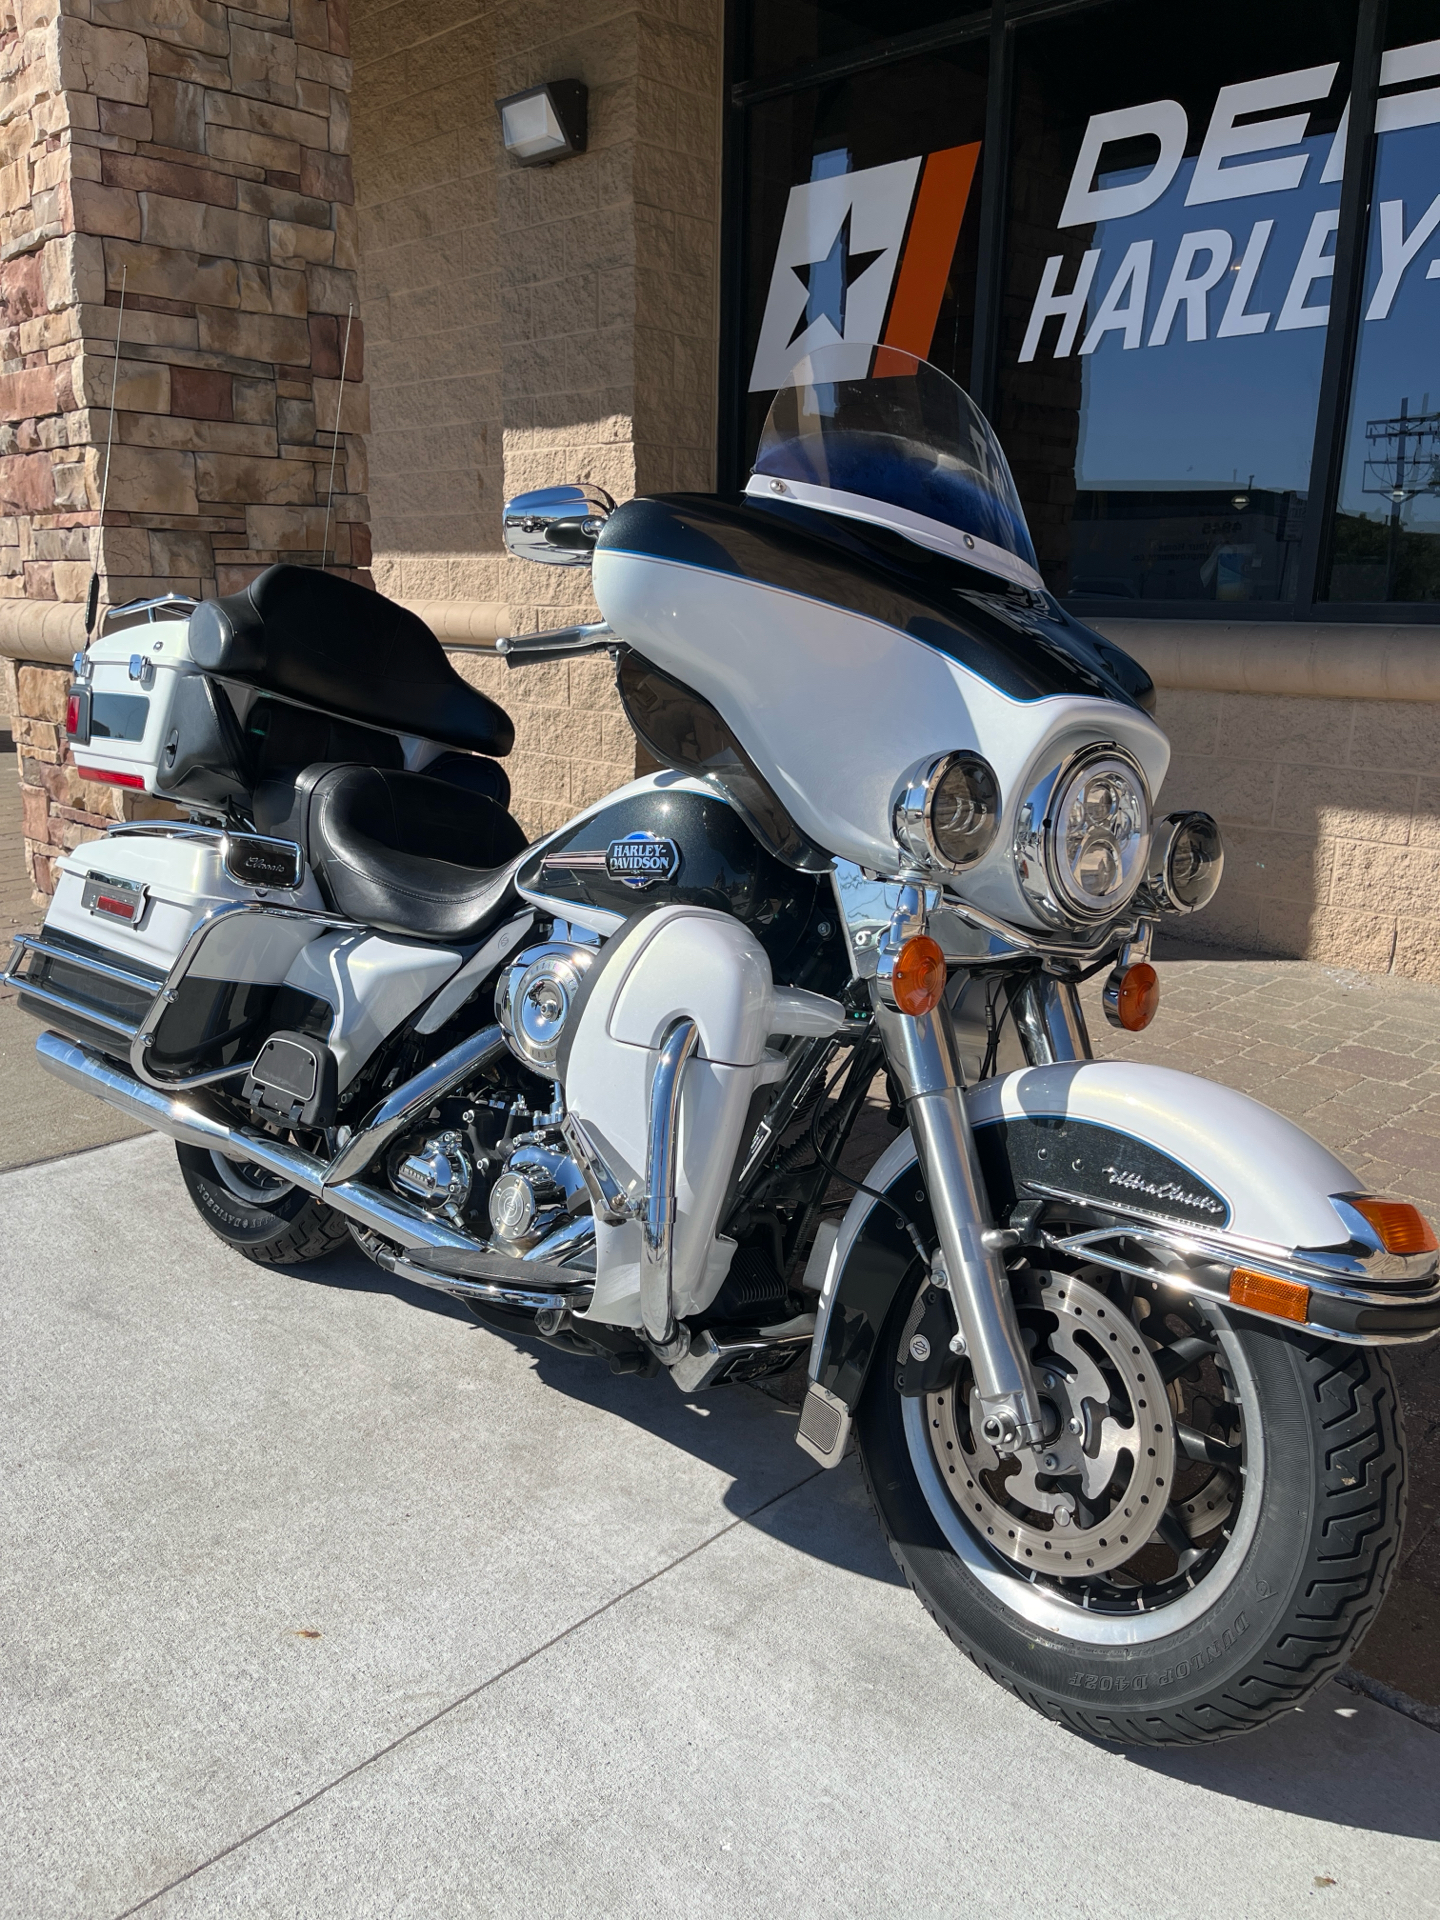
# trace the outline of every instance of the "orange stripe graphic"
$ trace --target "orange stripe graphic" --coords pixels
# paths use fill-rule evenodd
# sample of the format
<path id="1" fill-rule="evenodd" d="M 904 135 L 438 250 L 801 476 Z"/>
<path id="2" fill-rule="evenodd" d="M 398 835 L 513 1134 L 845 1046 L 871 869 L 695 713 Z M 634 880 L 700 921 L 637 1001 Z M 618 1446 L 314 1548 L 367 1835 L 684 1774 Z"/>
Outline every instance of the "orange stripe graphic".
<path id="1" fill-rule="evenodd" d="M 883 343 L 923 359 L 928 356 L 982 143 L 974 142 L 927 156 L 893 297 Z"/>

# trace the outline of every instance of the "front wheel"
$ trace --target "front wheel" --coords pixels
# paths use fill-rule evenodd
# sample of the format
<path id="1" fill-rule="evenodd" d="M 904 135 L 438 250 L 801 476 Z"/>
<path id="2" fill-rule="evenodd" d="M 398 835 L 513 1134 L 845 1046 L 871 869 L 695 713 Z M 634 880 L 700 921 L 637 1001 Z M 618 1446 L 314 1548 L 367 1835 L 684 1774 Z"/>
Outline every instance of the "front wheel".
<path id="1" fill-rule="evenodd" d="M 1018 1457 L 998 1457 L 980 1435 L 967 1362 L 941 1391 L 902 1399 L 896 1381 L 923 1281 L 901 1291 L 858 1413 L 857 1438 L 873 1501 L 901 1570 L 944 1631 L 988 1673 L 1038 1710 L 1078 1731 L 1128 1745 L 1167 1746 L 1207 1743 L 1254 1729 L 1303 1699 L 1341 1667 L 1376 1614 L 1399 1548 L 1406 1465 L 1395 1382 L 1385 1354 L 1291 1334 L 1091 1265 L 1074 1271 L 1021 1268 L 1011 1277 L 1050 1440 Z"/>
<path id="2" fill-rule="evenodd" d="M 263 1265 L 292 1266 L 319 1259 L 349 1243 L 350 1236 L 343 1216 L 258 1165 L 236 1162 L 218 1153 L 177 1142 L 177 1155 L 184 1182 L 194 1205 L 214 1233 L 243 1256 Z"/>

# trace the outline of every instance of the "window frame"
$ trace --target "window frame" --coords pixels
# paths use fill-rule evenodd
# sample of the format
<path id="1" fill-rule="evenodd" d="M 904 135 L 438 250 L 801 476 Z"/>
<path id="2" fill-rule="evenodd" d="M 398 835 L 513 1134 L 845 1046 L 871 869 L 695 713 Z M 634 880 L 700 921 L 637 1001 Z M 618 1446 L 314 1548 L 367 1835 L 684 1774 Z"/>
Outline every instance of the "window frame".
<path id="1" fill-rule="evenodd" d="M 987 163 L 982 170 L 971 392 L 987 416 L 992 415 L 999 375 L 1000 304 L 1004 281 L 1003 242 L 1009 206 L 1014 64 L 1017 30 L 1108 7 L 1113 0 L 997 0 L 940 25 L 886 38 L 779 74 L 749 81 L 746 0 L 726 0 L 717 482 L 725 490 L 738 490 L 744 482 L 743 276 L 747 234 L 746 120 L 750 109 L 771 100 L 982 38 L 990 42 L 985 136 Z M 1079 618 L 1260 624 L 1297 621 L 1400 625 L 1440 623 L 1440 602 L 1344 602 L 1317 597 L 1330 569 L 1360 328 L 1376 150 L 1375 124 L 1380 65 L 1386 30 L 1387 0 L 1358 0 L 1350 112 L 1331 293 L 1295 598 L 1284 602 L 1144 601 L 1088 597 L 1061 602 Z"/>

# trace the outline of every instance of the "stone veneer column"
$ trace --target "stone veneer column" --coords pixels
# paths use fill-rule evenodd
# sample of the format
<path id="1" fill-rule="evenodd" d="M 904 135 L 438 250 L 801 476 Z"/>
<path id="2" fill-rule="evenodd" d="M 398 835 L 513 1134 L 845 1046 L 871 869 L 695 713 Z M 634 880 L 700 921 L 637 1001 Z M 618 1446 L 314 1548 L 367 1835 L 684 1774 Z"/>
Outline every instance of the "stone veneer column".
<path id="1" fill-rule="evenodd" d="M 507 494 L 562 481 L 594 481 L 622 500 L 637 492 L 713 486 L 722 17 L 718 0 L 681 0 L 665 14 L 599 0 L 581 16 L 459 0 L 355 0 L 357 190 L 374 419 L 371 447 L 376 584 L 405 600 L 477 599 L 500 604 L 513 631 L 596 618 L 585 569 L 545 569 L 504 556 L 499 511 Z M 531 834 L 551 828 L 634 774 L 637 753 L 603 658 L 510 670 L 483 656 L 457 657 L 457 666 L 515 715 L 518 745 L 509 762 L 516 814 Z M 575 77 L 589 87 L 589 150 L 552 167 L 522 168 L 504 156 L 493 100 L 532 83 Z"/>
<path id="2" fill-rule="evenodd" d="M 97 524 L 111 382 L 118 398 L 108 501 L 99 547 L 105 600 L 234 591 L 276 559 L 320 564 L 337 406 L 340 430 L 328 556 L 337 570 L 368 581 L 363 323 L 355 312 L 342 406 L 339 375 L 347 309 L 356 299 L 356 228 L 349 156 L 348 0 L 254 0 L 250 8 L 188 0 L 0 0 L 0 598 L 81 602 L 86 591 Z M 80 782 L 59 733 L 66 674 L 48 666 L 7 663 L 23 760 L 27 854 L 37 889 L 48 892 L 53 849 L 91 837 L 127 802 L 117 790 Z M 115 333 L 122 276 L 127 290 L 117 379 Z"/>

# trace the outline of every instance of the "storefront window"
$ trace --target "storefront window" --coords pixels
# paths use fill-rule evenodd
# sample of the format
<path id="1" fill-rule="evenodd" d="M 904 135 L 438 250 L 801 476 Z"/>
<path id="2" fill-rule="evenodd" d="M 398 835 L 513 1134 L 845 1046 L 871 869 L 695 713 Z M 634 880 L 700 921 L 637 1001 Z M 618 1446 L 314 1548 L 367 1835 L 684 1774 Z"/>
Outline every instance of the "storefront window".
<path id="1" fill-rule="evenodd" d="M 851 53 L 880 39 L 946 25 L 957 17 L 989 9 L 970 0 L 892 0 L 881 8 L 874 0 L 752 0 L 748 10 L 748 74 L 753 78 L 771 77 L 816 60 Z"/>
<path id="2" fill-rule="evenodd" d="M 1438 18 L 1432 1 L 1390 6 L 1388 37 L 1393 45 L 1382 61 L 1376 116 L 1377 149 L 1361 321 L 1329 578 L 1330 599 L 1353 602 L 1440 601 L 1440 40 L 1432 37 Z M 1403 31 L 1430 28 L 1432 38 L 1410 41 Z"/>
<path id="3" fill-rule="evenodd" d="M 741 351 L 746 407 L 740 454 L 746 473 L 769 403 L 797 360 L 822 345 L 886 342 L 930 360 L 969 387 L 985 109 L 985 40 L 978 41 L 758 104 L 747 113 L 747 253 Z"/>
<path id="4" fill-rule="evenodd" d="M 1129 4 L 1034 28 L 1018 38 L 998 428 L 1015 472 L 1047 582 L 1058 595 L 1112 602 L 1279 602 L 1294 597 L 1320 383 L 1340 192 L 1338 129 L 1354 45 L 1355 6 L 1314 0 L 1263 7 L 1226 0 L 1200 7 Z"/>

